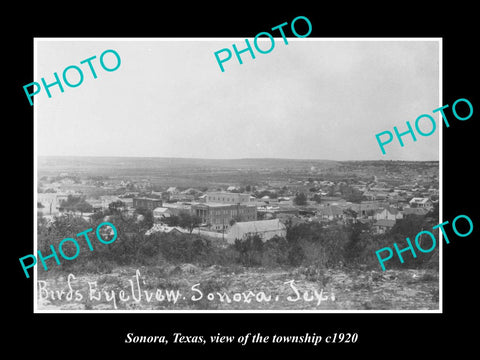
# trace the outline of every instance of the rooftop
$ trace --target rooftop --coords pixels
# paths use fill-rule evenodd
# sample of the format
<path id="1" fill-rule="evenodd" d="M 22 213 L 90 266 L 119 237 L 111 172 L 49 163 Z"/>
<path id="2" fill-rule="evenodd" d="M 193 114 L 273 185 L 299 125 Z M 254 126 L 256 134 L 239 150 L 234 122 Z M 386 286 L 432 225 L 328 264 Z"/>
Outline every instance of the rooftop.
<path id="1" fill-rule="evenodd" d="M 254 207 L 256 206 L 250 203 L 243 203 L 237 204 L 239 203 L 234 204 L 230 203 L 222 203 L 210 202 L 208 203 L 200 203 L 194 204 L 201 207 L 206 207 L 219 208 L 223 207 L 227 208 L 241 206 L 245 206 Z"/>
<path id="2" fill-rule="evenodd" d="M 393 227 L 395 225 L 396 221 L 397 220 L 392 220 L 380 219 L 382 220 L 378 220 L 372 225 L 374 226 L 378 226 Z"/>
<path id="3" fill-rule="evenodd" d="M 138 200 L 142 200 L 157 201 L 162 201 L 162 199 L 156 198 L 140 197 L 136 197 L 133 199 Z"/>
<path id="4" fill-rule="evenodd" d="M 253 233 L 271 231 L 278 230 L 282 230 L 286 227 L 281 223 L 279 219 L 273 219 L 271 220 L 264 220 L 244 222 L 237 222 L 233 225 L 229 231 L 237 230 L 243 233 L 248 233 L 252 232 Z"/>
<path id="5" fill-rule="evenodd" d="M 417 203 L 425 203 L 430 200 L 427 198 L 426 198 L 415 197 L 411 199 L 410 202 Z"/>

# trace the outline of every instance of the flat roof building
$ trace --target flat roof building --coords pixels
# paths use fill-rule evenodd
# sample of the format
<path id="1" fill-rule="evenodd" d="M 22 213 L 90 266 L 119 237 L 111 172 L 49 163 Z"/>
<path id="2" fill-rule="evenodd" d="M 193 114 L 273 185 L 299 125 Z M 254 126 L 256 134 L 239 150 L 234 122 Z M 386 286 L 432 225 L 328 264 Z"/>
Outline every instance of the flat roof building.
<path id="1" fill-rule="evenodd" d="M 210 229 L 219 231 L 229 229 L 231 220 L 240 221 L 255 221 L 257 218 L 257 211 L 256 206 L 241 204 L 210 203 L 209 203 L 198 203 L 192 205 L 192 213 L 202 219 L 202 223 L 208 225 Z"/>
<path id="2" fill-rule="evenodd" d="M 162 207 L 162 200 L 160 199 L 154 198 L 140 197 L 136 197 L 138 198 L 133 198 L 133 206 L 135 209 L 142 208 L 153 210 L 158 207 Z"/>
<path id="3" fill-rule="evenodd" d="M 236 204 L 246 204 L 252 202 L 256 200 L 251 194 L 245 193 L 218 192 L 208 192 L 206 195 L 206 203 L 213 203 Z"/>

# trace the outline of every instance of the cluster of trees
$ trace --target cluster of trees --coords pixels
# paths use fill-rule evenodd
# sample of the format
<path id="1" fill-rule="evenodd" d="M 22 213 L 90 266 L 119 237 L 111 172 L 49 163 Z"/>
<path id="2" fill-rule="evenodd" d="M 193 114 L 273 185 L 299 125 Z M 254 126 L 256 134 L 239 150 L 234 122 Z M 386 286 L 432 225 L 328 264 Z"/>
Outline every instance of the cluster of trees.
<path id="1" fill-rule="evenodd" d="M 108 207 L 111 212 L 115 212 L 124 210 L 126 208 L 126 204 L 120 200 L 116 201 L 109 203 Z"/>
<path id="2" fill-rule="evenodd" d="M 295 205 L 302 206 L 307 205 L 307 199 L 308 199 L 306 194 L 302 192 L 298 193 L 297 193 L 294 198 L 293 201 Z M 315 201 L 317 203 L 321 203 L 321 195 L 317 194 L 314 194 L 311 198 L 311 200 Z"/>
<path id="3" fill-rule="evenodd" d="M 431 228 L 438 222 L 438 215 L 433 212 L 425 216 L 412 215 L 398 221 L 394 228 L 387 234 L 377 234 L 372 230 L 371 225 L 358 222 L 352 222 L 345 225 L 333 225 L 326 227 L 316 222 L 288 226 L 286 238 L 275 238 L 263 243 L 257 236 L 248 237 L 245 241 L 238 241 L 232 246 L 237 254 L 234 261 L 246 266 L 268 266 L 272 265 L 301 266 L 315 266 L 320 268 L 327 267 L 344 266 L 356 268 L 360 265 L 379 270 L 380 268 L 375 252 L 384 247 L 392 247 L 394 242 L 404 245 L 406 237 L 414 238 L 422 229 Z M 418 254 L 416 258 L 406 256 L 403 265 L 397 258 L 389 261 L 389 268 L 395 267 L 402 268 L 421 268 L 438 264 L 438 251 Z M 438 228 L 435 235 L 438 240 Z"/>
<path id="4" fill-rule="evenodd" d="M 191 214 L 187 212 L 180 212 L 178 216 L 177 215 L 173 215 L 162 220 L 164 223 L 170 226 L 178 226 L 189 230 L 190 233 L 192 233 L 193 229 L 197 227 L 202 223 L 202 219 L 198 216 Z"/>
<path id="5" fill-rule="evenodd" d="M 298 193 L 297 193 L 294 198 L 293 201 L 295 205 L 302 206 L 307 204 L 307 196 L 302 192 Z"/>
<path id="6" fill-rule="evenodd" d="M 342 197 L 347 201 L 355 203 L 359 203 L 363 200 L 365 200 L 363 194 L 358 190 L 350 186 L 342 184 L 337 189 L 333 186 L 329 187 L 327 194 L 328 196 L 332 196 L 338 191 L 340 192 Z M 301 206 L 307 204 L 307 196 L 304 192 L 300 192 L 295 195 L 294 200 L 294 204 Z M 310 198 L 317 203 L 321 203 L 322 199 L 320 194 L 315 194 Z M 315 188 L 310 188 L 309 191 L 314 192 L 318 190 Z"/>
<path id="7" fill-rule="evenodd" d="M 358 203 L 364 200 L 363 194 L 357 189 L 354 188 L 347 184 L 341 183 L 340 183 L 338 187 L 338 190 L 341 194 L 342 198 L 343 198 L 347 201 L 355 203 Z"/>
<path id="8" fill-rule="evenodd" d="M 66 176 L 45 176 L 45 175 L 39 178 L 40 182 L 41 181 L 52 183 L 61 181 L 66 179 L 70 179 L 74 181 L 74 183 L 79 183 L 81 182 L 79 177 L 77 176 L 72 175 Z"/>
<path id="9" fill-rule="evenodd" d="M 91 204 L 90 204 L 85 200 L 85 196 L 80 196 L 68 195 L 67 199 L 60 202 L 60 211 L 70 211 L 83 213 L 88 212 L 92 212 L 93 208 Z"/>

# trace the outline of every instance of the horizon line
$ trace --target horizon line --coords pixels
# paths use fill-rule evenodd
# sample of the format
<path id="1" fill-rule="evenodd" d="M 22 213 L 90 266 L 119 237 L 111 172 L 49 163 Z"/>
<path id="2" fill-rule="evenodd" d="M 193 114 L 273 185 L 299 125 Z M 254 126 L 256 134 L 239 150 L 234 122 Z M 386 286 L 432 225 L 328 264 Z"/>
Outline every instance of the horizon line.
<path id="1" fill-rule="evenodd" d="M 299 158 L 267 157 L 253 157 L 231 158 L 212 158 L 190 157 L 168 156 L 151 156 L 129 155 L 59 155 L 37 155 L 37 158 L 132 158 L 155 159 L 171 159 L 194 160 L 213 160 L 217 161 L 246 160 L 279 160 L 302 161 L 318 161 L 341 162 L 354 162 L 371 161 L 404 162 L 440 162 L 440 160 L 406 160 L 380 159 L 344 160 L 340 160 L 313 158 Z"/>

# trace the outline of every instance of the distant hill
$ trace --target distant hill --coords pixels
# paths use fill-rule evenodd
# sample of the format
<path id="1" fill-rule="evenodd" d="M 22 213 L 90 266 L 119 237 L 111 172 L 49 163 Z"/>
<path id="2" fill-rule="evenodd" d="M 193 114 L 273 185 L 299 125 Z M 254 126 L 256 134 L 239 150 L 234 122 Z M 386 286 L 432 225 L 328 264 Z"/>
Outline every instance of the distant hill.
<path id="1" fill-rule="evenodd" d="M 265 158 L 259 159 L 206 159 L 184 158 L 128 157 L 39 157 L 37 162 L 39 171 L 44 172 L 55 172 L 64 171 L 83 172 L 87 173 L 91 172 L 98 173 L 114 171 L 118 174 L 124 172 L 128 173 L 132 170 L 139 172 L 143 170 L 167 170 L 175 172 L 179 170 L 192 169 L 200 169 L 205 170 L 209 169 L 242 170 L 248 170 L 257 171 L 268 170 L 273 171 L 287 169 L 295 170 L 311 168 L 312 166 L 318 169 L 324 169 L 338 166 L 339 162 L 327 160 L 306 160 Z"/>
<path id="2" fill-rule="evenodd" d="M 263 184 L 275 181 L 282 183 L 294 180 L 304 180 L 310 178 L 325 178 L 336 181 L 353 178 L 367 181 L 375 175 L 384 180 L 392 181 L 391 176 L 396 176 L 395 181 L 402 183 L 406 182 L 405 176 L 410 178 L 421 173 L 425 175 L 438 175 L 438 162 L 368 161 L 347 161 L 284 159 L 269 158 L 223 159 L 165 158 L 145 157 L 38 157 L 38 177 L 66 174 L 83 177 L 99 176 L 106 177 L 112 180 L 117 179 L 136 181 L 148 180 L 156 186 L 203 187 L 220 187 L 233 184 Z"/>

